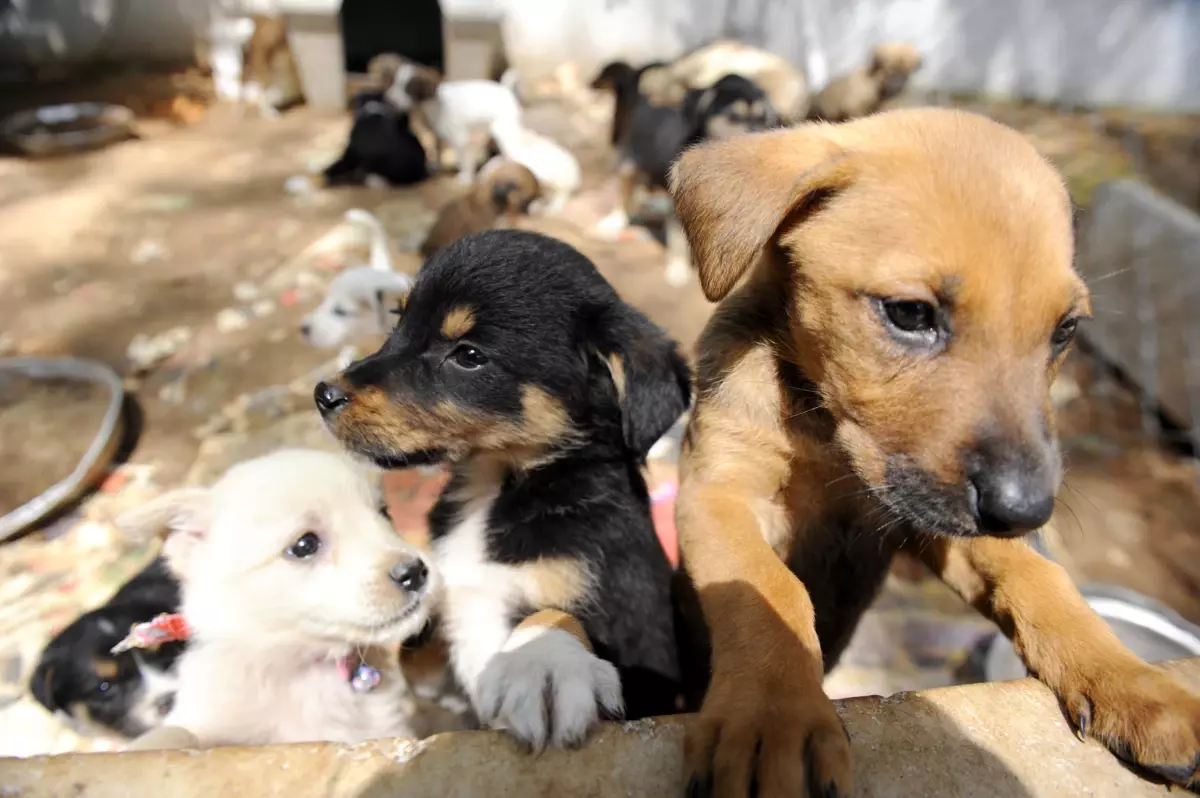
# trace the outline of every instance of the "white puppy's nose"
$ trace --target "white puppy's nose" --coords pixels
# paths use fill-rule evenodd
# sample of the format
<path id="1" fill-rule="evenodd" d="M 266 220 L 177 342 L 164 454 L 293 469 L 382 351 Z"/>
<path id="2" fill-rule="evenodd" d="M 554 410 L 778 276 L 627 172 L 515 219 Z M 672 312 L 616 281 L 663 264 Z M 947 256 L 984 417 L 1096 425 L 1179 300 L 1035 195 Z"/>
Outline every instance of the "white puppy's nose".
<path id="1" fill-rule="evenodd" d="M 390 578 L 400 587 L 408 592 L 415 593 L 420 591 L 426 584 L 429 572 L 425 561 L 418 557 L 411 560 L 407 560 L 396 564 L 389 571 Z"/>

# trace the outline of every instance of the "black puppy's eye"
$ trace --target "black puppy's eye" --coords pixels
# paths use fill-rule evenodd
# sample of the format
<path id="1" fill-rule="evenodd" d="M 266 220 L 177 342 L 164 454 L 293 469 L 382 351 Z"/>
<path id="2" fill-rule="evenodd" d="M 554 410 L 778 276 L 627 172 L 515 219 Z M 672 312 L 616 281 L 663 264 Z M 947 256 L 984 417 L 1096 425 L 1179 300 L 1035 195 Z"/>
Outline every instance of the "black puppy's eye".
<path id="1" fill-rule="evenodd" d="M 473 346 L 467 345 L 461 345 L 454 350 L 450 358 L 455 364 L 464 369 L 471 370 L 480 368 L 488 363 L 488 358 L 480 350 Z"/>
<path id="2" fill-rule="evenodd" d="M 97 686 L 97 691 L 101 693 L 106 693 L 111 687 L 111 683 L 107 681 L 101 681 Z"/>
<path id="3" fill-rule="evenodd" d="M 321 543 L 320 539 L 318 535 L 310 531 L 303 534 L 285 551 L 287 555 L 296 559 L 307 559 L 312 557 L 317 554 L 320 549 Z"/>
<path id="4" fill-rule="evenodd" d="M 883 309 L 888 323 L 899 331 L 905 333 L 919 333 L 936 332 L 937 328 L 936 309 L 929 303 L 917 300 L 883 300 Z"/>
<path id="5" fill-rule="evenodd" d="M 1056 351 L 1060 351 L 1070 344 L 1074 337 L 1078 326 L 1078 318 L 1068 318 L 1059 324 L 1051 336 L 1051 342 L 1052 346 Z"/>

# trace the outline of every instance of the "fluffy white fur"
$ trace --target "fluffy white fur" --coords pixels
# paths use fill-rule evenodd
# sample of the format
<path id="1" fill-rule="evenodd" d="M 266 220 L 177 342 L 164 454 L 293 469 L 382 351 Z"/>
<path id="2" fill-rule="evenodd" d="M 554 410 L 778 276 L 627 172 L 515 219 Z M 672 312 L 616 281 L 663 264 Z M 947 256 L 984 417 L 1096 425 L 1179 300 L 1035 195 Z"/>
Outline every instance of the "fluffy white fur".
<path id="1" fill-rule="evenodd" d="M 540 597 L 525 594 L 529 584 L 510 566 L 492 561 L 486 555 L 485 532 L 494 495 L 480 497 L 467 504 L 455 529 L 434 543 L 434 557 L 444 578 L 442 620 L 454 670 L 481 720 L 495 728 L 503 728 L 536 750 L 548 743 L 564 746 L 580 743 L 598 720 L 601 706 L 615 716 L 620 713 L 622 702 L 619 673 L 613 665 L 594 655 L 570 634 L 555 629 L 514 629 L 511 616 L 521 606 L 538 606 Z"/>
<path id="2" fill-rule="evenodd" d="M 545 212 L 552 214 L 560 212 L 571 196 L 579 190 L 581 183 L 581 169 L 578 161 L 572 153 L 553 140 L 523 126 L 519 120 L 500 119 L 492 127 L 492 134 L 500 150 L 506 157 L 527 167 L 537 178 L 546 201 Z"/>
<path id="3" fill-rule="evenodd" d="M 352 742 L 375 738 L 424 734 L 392 646 L 422 630 L 440 587 L 434 570 L 416 591 L 401 586 L 393 576 L 425 558 L 400 538 L 379 511 L 381 497 L 363 467 L 338 454 L 306 450 L 283 450 L 233 466 L 212 488 L 186 488 L 165 495 L 122 520 L 127 528 L 152 528 L 165 522 L 171 529 L 162 551 L 182 584 L 182 613 L 193 630 L 189 646 L 178 662 L 178 693 L 163 727 L 134 742 L 136 748 L 280 743 L 323 740 Z M 380 670 L 383 680 L 373 691 L 358 693 L 337 670 L 337 658 L 354 653 Z M 310 531 L 321 539 L 315 555 L 301 559 L 287 551 Z"/>
<path id="4" fill-rule="evenodd" d="M 521 110 L 519 102 L 511 89 L 495 81 L 479 80 L 443 81 L 437 86 L 435 98 L 416 104 L 405 90 L 414 73 L 415 66 L 405 63 L 397 71 L 393 84 L 386 92 L 387 99 L 401 110 L 414 110 L 421 114 L 436 137 L 439 149 L 444 146 L 452 147 L 458 160 L 458 181 L 466 186 L 472 183 L 494 124 L 501 121 L 521 122 Z M 441 164 L 441 151 L 433 154 L 433 162 Z"/>
<path id="5" fill-rule="evenodd" d="M 408 275 L 393 272 L 386 233 L 377 219 L 365 210 L 353 209 L 346 213 L 346 220 L 368 227 L 372 236 L 370 264 L 348 268 L 339 273 L 331 282 L 324 300 L 301 324 L 301 333 L 311 345 L 322 348 L 336 348 L 363 337 L 385 335 L 391 330 L 392 318 L 389 311 L 395 307 L 399 298 L 411 290 L 412 280 Z"/>

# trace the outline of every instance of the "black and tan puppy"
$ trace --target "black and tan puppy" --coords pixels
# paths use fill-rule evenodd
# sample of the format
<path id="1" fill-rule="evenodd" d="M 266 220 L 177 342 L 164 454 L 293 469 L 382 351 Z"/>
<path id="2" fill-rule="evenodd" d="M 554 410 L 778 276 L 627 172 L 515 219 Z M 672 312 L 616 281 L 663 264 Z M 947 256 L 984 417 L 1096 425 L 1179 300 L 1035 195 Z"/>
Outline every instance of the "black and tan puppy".
<path id="1" fill-rule="evenodd" d="M 670 586 L 672 571 L 653 529 L 642 467 L 647 451 L 688 406 L 689 372 L 673 341 L 617 295 L 589 260 L 565 243 L 537 234 L 505 229 L 467 236 L 439 250 L 422 268 L 389 340 L 378 353 L 349 367 L 337 381 L 316 386 L 315 399 L 328 427 L 348 448 L 388 468 L 444 461 L 452 465 L 452 479 L 429 516 L 434 555 L 445 585 L 442 620 L 455 672 L 482 720 L 536 746 L 578 744 L 599 716 L 624 709 L 629 718 L 675 711 L 679 687 Z"/>
<path id="2" fill-rule="evenodd" d="M 372 175 L 392 186 L 410 185 L 425 180 L 430 173 L 426 151 L 410 126 L 410 116 L 388 103 L 381 92 L 360 92 L 352 101 L 354 120 L 343 154 L 325 169 L 323 175 L 325 185 L 363 185 Z"/>
<path id="3" fill-rule="evenodd" d="M 179 585 L 162 560 L 157 558 L 126 584 L 104 605 L 79 617 L 49 642 L 31 678 L 30 689 L 34 698 L 51 712 L 62 713 L 73 726 L 83 732 L 106 731 L 133 738 L 158 725 L 172 706 L 175 690 L 174 664 L 185 644 L 168 642 L 154 651 L 128 651 L 113 655 L 110 650 L 127 635 L 134 624 L 150 621 L 159 614 L 178 612 L 180 600 Z"/>
<path id="4" fill-rule="evenodd" d="M 685 92 L 681 106 L 662 105 L 643 95 L 639 87 L 650 73 L 636 70 L 623 62 L 615 62 L 605 67 L 592 86 L 609 87 L 616 93 L 618 113 L 614 118 L 614 134 L 620 133 L 618 174 L 620 206 L 597 224 L 597 232 L 606 236 L 615 236 L 628 225 L 636 209 L 636 199 L 640 187 L 652 191 L 666 191 L 670 166 L 688 146 L 703 140 L 768 129 L 780 125 L 780 119 L 765 92 L 751 81 L 738 75 L 726 75 L 709 88 Z M 669 285 L 680 286 L 687 283 L 691 260 L 685 236 L 672 215 L 666 222 L 667 261 L 664 276 Z M 621 107 L 627 109 L 628 121 L 618 124 Z M 657 64 L 642 69 L 659 69 Z"/>
<path id="5" fill-rule="evenodd" d="M 836 122 L 844 121 L 874 113 L 888 100 L 900 94 L 904 89 L 911 74 L 920 68 L 922 60 L 918 51 L 910 45 L 900 43 L 880 44 L 873 49 L 868 64 L 833 81 L 813 98 L 808 119 Z"/>
<path id="6" fill-rule="evenodd" d="M 998 623 L 1028 666 L 1060 699 L 1073 725 L 1120 756 L 1176 783 L 1200 787 L 1200 697 L 1130 652 L 1083 600 L 1067 574 L 1020 538 L 1050 521 L 1063 473 L 1049 388 L 1089 307 L 1088 289 L 1073 269 L 1072 206 L 1062 178 L 1021 134 L 980 116 L 940 109 L 913 109 L 880 114 L 841 125 L 818 124 L 712 143 L 688 151 L 673 169 L 673 196 L 695 252 L 705 295 L 721 302 L 699 342 L 697 397 L 686 440 L 677 513 L 682 557 L 700 602 L 712 653 L 711 679 L 698 722 L 688 727 L 687 756 L 700 792 L 741 798 L 756 784 L 760 798 L 851 795 L 851 743 L 821 687 L 901 549 L 917 555 L 967 602 Z"/>
<path id="7" fill-rule="evenodd" d="M 420 253 L 426 258 L 441 247 L 469 234 L 491 229 L 499 220 L 510 220 L 515 216 L 528 213 L 530 204 L 541 195 L 540 187 L 534 174 L 525 166 L 501 157 L 491 159 L 479 172 L 474 183 L 465 194 L 447 203 L 442 209 L 420 248 Z"/>

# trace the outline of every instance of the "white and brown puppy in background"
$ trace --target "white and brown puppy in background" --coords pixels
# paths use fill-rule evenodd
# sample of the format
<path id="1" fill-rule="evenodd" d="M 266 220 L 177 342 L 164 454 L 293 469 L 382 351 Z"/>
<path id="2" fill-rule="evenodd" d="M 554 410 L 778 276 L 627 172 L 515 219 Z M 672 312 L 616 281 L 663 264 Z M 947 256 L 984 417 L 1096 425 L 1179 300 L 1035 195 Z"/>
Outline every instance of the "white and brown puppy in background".
<path id="1" fill-rule="evenodd" d="M 304 97 L 295 61 L 288 42 L 286 27 L 280 16 L 257 14 L 252 17 L 255 29 L 244 46 L 241 95 L 243 102 L 256 106 L 263 117 L 276 118 L 282 109 L 300 102 Z"/>
<path id="2" fill-rule="evenodd" d="M 433 614 L 440 580 L 425 556 L 398 535 L 387 518 L 377 484 L 359 464 L 327 451 L 286 449 L 232 466 L 212 487 L 173 490 L 121 519 L 124 529 L 156 532 L 169 528 L 162 554 L 181 583 L 183 617 L 190 628 L 189 645 L 177 663 L 178 687 L 175 704 L 162 726 L 134 742 L 133 748 L 201 747 L 316 741 L 355 742 L 373 738 L 425 735 L 436 730 L 426 728 L 400 668 L 395 646 L 420 636 Z"/>
<path id="3" fill-rule="evenodd" d="M 872 50 L 870 61 L 866 65 L 833 81 L 814 97 L 809 113 L 809 119 L 837 122 L 864 116 L 878 111 L 886 101 L 900 94 L 906 86 L 909 78 L 922 64 L 920 53 L 912 46 L 901 43 L 880 44 Z"/>
<path id="4" fill-rule="evenodd" d="M 434 133 L 436 142 L 432 160 L 437 164 L 441 164 L 441 150 L 447 146 L 453 149 L 458 165 L 458 182 L 469 185 L 474 181 L 476 170 L 487 150 L 496 123 L 521 124 L 521 109 L 515 94 L 510 88 L 495 81 L 483 80 L 444 81 L 438 71 L 395 55 L 379 56 L 374 63 L 376 78 L 387 82 L 386 97 L 396 108 L 413 114 Z"/>
<path id="5" fill-rule="evenodd" d="M 371 236 L 371 252 L 369 264 L 356 266 L 343 270 L 331 281 L 324 301 L 301 323 L 301 333 L 307 342 L 318 348 L 332 348 L 349 344 L 359 338 L 387 336 L 394 320 L 390 312 L 411 287 L 413 279 L 404 273 L 394 272 L 386 232 L 376 217 L 362 209 L 350 209 L 345 216 L 347 221 L 367 228 Z"/>

